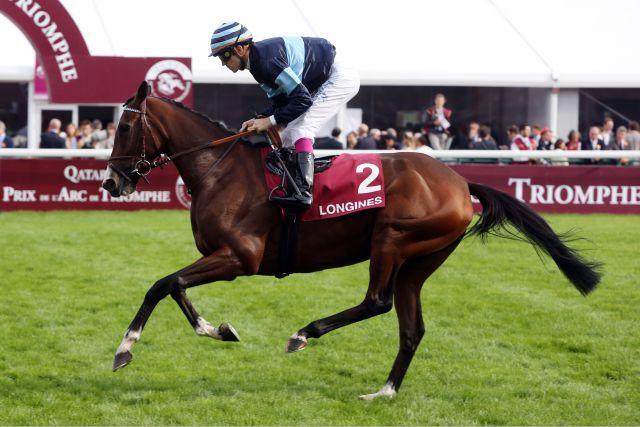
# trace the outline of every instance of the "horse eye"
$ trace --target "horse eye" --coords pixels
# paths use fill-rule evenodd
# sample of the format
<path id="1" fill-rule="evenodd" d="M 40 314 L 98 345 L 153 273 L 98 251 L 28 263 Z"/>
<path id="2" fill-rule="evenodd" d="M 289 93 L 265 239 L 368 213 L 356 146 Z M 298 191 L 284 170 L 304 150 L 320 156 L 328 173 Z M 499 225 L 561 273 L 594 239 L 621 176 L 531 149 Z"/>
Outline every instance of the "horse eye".
<path id="1" fill-rule="evenodd" d="M 118 128 L 119 133 L 124 134 L 125 134 L 130 130 L 130 126 L 127 124 L 123 124 L 125 123 L 121 124 L 120 124 Z"/>

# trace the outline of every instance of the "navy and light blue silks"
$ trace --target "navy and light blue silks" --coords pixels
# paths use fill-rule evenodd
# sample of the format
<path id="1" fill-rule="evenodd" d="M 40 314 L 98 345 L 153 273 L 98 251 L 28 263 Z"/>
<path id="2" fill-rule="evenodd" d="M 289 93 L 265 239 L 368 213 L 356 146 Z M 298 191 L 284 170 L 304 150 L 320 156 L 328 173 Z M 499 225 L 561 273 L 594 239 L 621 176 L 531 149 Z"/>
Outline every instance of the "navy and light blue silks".
<path id="1" fill-rule="evenodd" d="M 274 103 L 271 107 L 262 113 L 263 117 L 274 115 L 277 123 L 286 125 L 304 113 L 312 104 L 312 94 L 316 91 L 328 80 L 335 57 L 336 50 L 332 44 L 323 38 L 299 37 L 278 37 L 255 42 L 250 50 L 249 59 L 249 71 Z"/>

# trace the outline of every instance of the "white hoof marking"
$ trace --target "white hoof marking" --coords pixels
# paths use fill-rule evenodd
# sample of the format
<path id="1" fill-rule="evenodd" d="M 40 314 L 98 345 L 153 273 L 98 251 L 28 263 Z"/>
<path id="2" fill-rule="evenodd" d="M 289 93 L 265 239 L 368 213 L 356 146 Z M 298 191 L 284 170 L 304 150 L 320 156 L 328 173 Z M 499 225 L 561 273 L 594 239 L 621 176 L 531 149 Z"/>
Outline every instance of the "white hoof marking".
<path id="1" fill-rule="evenodd" d="M 296 332 L 289 338 L 291 339 L 295 339 L 300 340 L 306 343 L 307 343 L 307 339 L 304 335 L 300 335 Z"/>
<path id="2" fill-rule="evenodd" d="M 201 317 L 198 317 L 196 327 L 194 328 L 197 335 L 202 336 L 207 336 L 218 340 L 223 339 L 219 333 L 218 328 L 211 325 L 211 324 Z"/>
<path id="3" fill-rule="evenodd" d="M 116 352 L 117 354 L 124 353 L 131 350 L 132 346 L 139 340 L 141 335 L 140 331 L 132 330 L 128 330 L 125 334 L 121 343 Z"/>
<path id="4" fill-rule="evenodd" d="M 391 398 L 395 396 L 397 392 L 393 387 L 391 383 L 387 383 L 381 390 L 375 393 L 363 395 L 359 396 L 359 399 L 363 400 L 367 400 L 369 401 L 374 399 L 378 397 L 387 397 Z"/>

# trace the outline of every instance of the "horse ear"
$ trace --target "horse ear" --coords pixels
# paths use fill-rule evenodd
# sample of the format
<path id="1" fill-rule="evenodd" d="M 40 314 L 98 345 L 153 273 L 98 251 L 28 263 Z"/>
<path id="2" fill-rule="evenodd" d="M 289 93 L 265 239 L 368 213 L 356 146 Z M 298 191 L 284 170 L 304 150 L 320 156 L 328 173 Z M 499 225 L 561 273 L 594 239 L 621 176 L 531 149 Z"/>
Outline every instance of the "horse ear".
<path id="1" fill-rule="evenodd" d="M 147 82 L 146 80 L 143 80 L 140 85 L 137 91 L 136 98 L 137 102 L 142 102 L 151 92 L 151 88 Z"/>

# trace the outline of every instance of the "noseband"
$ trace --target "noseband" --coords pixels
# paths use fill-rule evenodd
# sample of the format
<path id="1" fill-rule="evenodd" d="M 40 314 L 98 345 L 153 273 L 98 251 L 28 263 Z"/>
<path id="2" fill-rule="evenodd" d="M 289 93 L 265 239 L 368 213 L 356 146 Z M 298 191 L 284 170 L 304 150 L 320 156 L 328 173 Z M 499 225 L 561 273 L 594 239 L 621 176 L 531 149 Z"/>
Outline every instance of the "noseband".
<path id="1" fill-rule="evenodd" d="M 146 102 L 143 102 L 140 109 L 124 106 L 123 110 L 140 114 L 142 119 L 142 150 L 141 155 L 137 156 L 133 155 L 110 157 L 108 164 L 109 167 L 132 184 L 132 181 L 128 174 L 135 174 L 143 179 L 149 184 L 147 176 L 153 168 L 158 166 L 155 161 L 151 164 L 146 158 L 146 136 L 145 127 L 148 128 L 151 135 L 154 140 L 154 144 L 156 148 L 160 145 L 156 144 L 155 137 L 148 122 L 146 111 Z M 112 163 L 113 160 L 131 159 L 131 158 L 135 159 L 135 165 L 133 170 L 127 174 Z"/>

